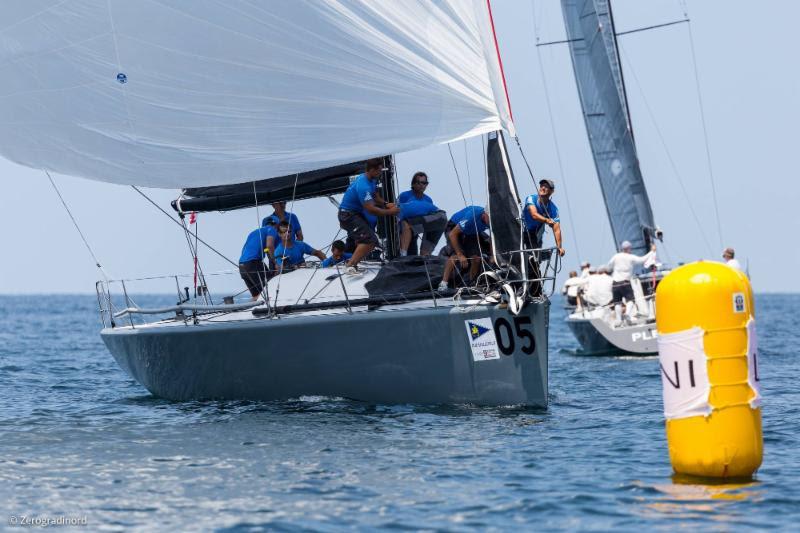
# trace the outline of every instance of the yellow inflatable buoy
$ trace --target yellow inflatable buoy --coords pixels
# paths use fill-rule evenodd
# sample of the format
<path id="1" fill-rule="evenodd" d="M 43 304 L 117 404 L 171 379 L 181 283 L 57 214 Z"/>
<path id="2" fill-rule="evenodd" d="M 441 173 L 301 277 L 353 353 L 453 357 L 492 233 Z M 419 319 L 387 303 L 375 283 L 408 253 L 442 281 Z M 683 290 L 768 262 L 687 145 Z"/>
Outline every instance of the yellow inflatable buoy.
<path id="1" fill-rule="evenodd" d="M 672 465 L 676 473 L 696 476 L 726 478 L 750 477 L 762 463 L 763 446 L 761 420 L 757 346 L 752 289 L 746 276 L 739 271 L 720 263 L 701 261 L 679 267 L 661 281 L 656 292 L 656 318 L 668 446 Z"/>

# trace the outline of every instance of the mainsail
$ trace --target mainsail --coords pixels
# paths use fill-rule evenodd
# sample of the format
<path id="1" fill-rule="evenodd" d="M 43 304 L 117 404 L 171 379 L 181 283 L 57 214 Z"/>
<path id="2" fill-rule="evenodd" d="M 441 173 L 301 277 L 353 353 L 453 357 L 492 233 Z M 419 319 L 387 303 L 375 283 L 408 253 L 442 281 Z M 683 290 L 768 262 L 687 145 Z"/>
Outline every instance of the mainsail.
<path id="1" fill-rule="evenodd" d="M 590 143 L 614 238 L 617 246 L 623 241 L 631 241 L 635 253 L 647 252 L 657 230 L 641 173 L 632 131 L 611 13 L 608 0 L 562 0 L 562 7 L 574 71 Z"/>
<path id="2" fill-rule="evenodd" d="M 213 1 L 39 0 L 2 4 L 0 14 L 0 155 L 23 165 L 102 181 L 165 188 L 206 187 L 288 176 L 505 129 L 514 134 L 488 0 L 439 0 L 369 1 L 365 0 Z"/>

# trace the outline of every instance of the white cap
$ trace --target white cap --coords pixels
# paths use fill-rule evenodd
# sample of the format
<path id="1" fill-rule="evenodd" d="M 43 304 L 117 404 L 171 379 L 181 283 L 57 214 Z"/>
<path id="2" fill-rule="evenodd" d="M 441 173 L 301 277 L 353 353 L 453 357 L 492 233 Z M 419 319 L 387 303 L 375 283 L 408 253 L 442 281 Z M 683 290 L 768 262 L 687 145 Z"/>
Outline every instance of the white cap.
<path id="1" fill-rule="evenodd" d="M 631 242 L 626 240 L 621 243 L 621 249 L 623 250 L 632 248 L 632 246 Z"/>

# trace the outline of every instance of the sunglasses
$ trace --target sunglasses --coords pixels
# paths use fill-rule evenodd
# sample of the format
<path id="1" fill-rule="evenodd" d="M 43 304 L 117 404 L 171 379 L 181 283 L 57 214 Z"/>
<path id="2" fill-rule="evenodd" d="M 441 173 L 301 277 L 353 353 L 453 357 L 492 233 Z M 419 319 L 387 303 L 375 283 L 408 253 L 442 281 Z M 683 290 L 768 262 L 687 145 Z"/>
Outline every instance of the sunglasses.
<path id="1" fill-rule="evenodd" d="M 427 186 L 429 182 L 427 181 L 415 181 L 415 184 L 424 185 L 426 185 Z"/>

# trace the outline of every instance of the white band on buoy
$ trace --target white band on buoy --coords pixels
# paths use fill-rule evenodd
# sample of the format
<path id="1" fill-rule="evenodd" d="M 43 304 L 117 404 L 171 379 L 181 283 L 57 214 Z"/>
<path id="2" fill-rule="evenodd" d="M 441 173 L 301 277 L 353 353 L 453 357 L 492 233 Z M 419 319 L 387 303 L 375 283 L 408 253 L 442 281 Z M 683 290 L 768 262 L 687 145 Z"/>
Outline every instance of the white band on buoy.
<path id="1" fill-rule="evenodd" d="M 709 403 L 710 385 L 707 372 L 706 356 L 703 343 L 704 331 L 699 326 L 688 330 L 669 334 L 659 334 L 658 339 L 658 346 L 665 419 L 677 419 L 698 416 L 708 416 L 712 411 Z"/>
<path id="2" fill-rule="evenodd" d="M 748 340 L 747 356 L 748 362 L 748 383 L 750 387 L 754 392 L 754 397 L 750 400 L 749 404 L 751 408 L 758 408 L 761 404 L 760 381 L 758 366 L 758 344 L 756 330 L 755 320 L 751 317 L 746 325 Z"/>

